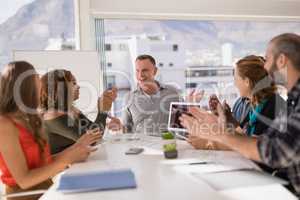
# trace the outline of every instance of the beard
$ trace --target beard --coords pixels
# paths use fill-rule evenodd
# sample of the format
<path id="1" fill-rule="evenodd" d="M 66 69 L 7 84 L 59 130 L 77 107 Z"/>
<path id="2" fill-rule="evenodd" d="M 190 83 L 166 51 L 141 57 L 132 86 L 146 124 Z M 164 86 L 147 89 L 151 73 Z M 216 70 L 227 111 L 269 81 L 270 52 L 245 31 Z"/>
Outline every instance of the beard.
<path id="1" fill-rule="evenodd" d="M 275 57 L 273 61 L 269 72 L 270 76 L 275 84 L 282 85 L 286 85 L 287 81 L 287 77 L 288 76 L 284 75 L 288 73 L 283 73 L 282 74 L 283 70 L 287 70 L 286 68 L 281 70 L 279 70 L 279 68 L 276 63 L 276 59 Z"/>

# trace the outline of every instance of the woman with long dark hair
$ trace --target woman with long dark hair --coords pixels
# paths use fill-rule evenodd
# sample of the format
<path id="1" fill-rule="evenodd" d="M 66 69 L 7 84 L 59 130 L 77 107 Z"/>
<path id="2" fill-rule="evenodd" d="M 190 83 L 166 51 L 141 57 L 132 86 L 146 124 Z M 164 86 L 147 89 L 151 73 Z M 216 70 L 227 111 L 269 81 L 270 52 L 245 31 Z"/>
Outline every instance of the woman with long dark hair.
<path id="1" fill-rule="evenodd" d="M 76 162 L 84 161 L 94 149 L 89 145 L 96 142 L 100 139 L 100 132 L 96 131 L 93 133 L 87 134 L 76 143 L 59 154 L 51 156 L 48 143 L 44 134 L 42 121 L 38 112 L 39 100 L 40 81 L 37 73 L 32 65 L 23 61 L 9 63 L 4 69 L 1 75 L 0 80 L 0 160 L 1 180 L 5 185 L 5 189 L 7 194 L 31 190 L 42 189 L 48 189 L 52 183 L 51 178 L 63 170 L 69 165 Z M 38 199 L 40 195 L 13 198 L 7 198 L 11 200 L 13 199 L 20 200 L 24 199 L 29 200 Z"/>
<path id="2" fill-rule="evenodd" d="M 106 124 L 107 112 L 111 109 L 112 103 L 115 99 L 117 95 L 117 90 L 114 88 L 105 91 L 98 101 L 98 113 L 96 119 L 92 121 L 78 109 L 75 107 L 74 102 L 80 97 L 79 88 L 75 76 L 70 71 L 62 69 L 58 69 L 49 72 L 42 76 L 41 81 L 41 107 L 43 114 L 43 118 L 45 126 L 45 131 L 48 137 L 52 154 L 58 153 L 76 142 L 81 136 L 86 134 L 89 131 L 95 129 L 100 129 L 103 134 Z M 114 117 L 113 120 L 117 120 Z"/>

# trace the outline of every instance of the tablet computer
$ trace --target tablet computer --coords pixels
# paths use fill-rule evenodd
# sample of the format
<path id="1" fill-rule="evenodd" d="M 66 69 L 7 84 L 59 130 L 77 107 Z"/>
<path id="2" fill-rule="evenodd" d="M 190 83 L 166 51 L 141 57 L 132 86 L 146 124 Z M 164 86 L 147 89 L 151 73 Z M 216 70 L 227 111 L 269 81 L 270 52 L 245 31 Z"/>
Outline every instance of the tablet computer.
<path id="1" fill-rule="evenodd" d="M 187 132 L 187 130 L 182 126 L 181 126 L 179 118 L 183 113 L 188 114 L 188 107 L 193 107 L 195 106 L 200 107 L 200 104 L 198 103 L 177 102 L 171 102 L 169 111 L 168 130 L 171 131 Z"/>

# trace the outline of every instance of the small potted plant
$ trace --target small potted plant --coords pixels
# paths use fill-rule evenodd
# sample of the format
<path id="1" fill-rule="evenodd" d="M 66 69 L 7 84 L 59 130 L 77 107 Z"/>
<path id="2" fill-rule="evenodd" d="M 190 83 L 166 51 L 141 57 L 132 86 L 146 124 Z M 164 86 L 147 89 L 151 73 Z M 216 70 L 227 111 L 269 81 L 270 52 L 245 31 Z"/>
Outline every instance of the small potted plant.
<path id="1" fill-rule="evenodd" d="M 176 148 L 176 140 L 173 133 L 166 131 L 162 133 L 163 145 L 163 149 L 165 158 L 177 158 L 178 154 L 178 152 Z"/>

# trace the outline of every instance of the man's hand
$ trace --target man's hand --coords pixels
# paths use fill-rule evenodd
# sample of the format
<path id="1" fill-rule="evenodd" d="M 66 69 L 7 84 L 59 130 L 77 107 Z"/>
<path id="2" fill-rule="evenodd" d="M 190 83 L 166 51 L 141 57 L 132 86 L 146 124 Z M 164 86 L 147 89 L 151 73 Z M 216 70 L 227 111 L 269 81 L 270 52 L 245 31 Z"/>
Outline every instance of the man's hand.
<path id="1" fill-rule="evenodd" d="M 208 144 L 209 144 L 208 140 L 193 136 L 189 136 L 187 142 L 192 145 L 195 149 L 201 149 L 203 150 L 208 149 Z"/>
<path id="2" fill-rule="evenodd" d="M 180 118 L 181 123 L 188 131 L 190 135 L 197 138 L 204 139 L 209 141 L 216 142 L 223 145 L 228 149 L 225 150 L 233 150 L 237 151 L 246 157 L 253 160 L 261 161 L 260 155 L 257 148 L 257 140 L 252 137 L 248 137 L 244 135 L 230 134 L 222 124 L 221 119 L 216 116 L 201 109 L 196 107 L 190 108 L 191 116 L 183 114 Z"/>
<path id="3" fill-rule="evenodd" d="M 219 141 L 218 136 L 225 133 L 225 128 L 223 124 L 218 117 L 201 109 L 201 108 L 196 107 L 192 107 L 190 108 L 189 109 L 189 113 L 193 115 L 191 116 L 183 114 L 180 118 L 179 117 L 182 126 L 184 126 L 188 131 L 191 136 L 214 141 Z"/>

